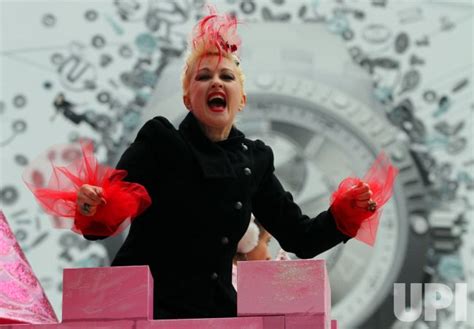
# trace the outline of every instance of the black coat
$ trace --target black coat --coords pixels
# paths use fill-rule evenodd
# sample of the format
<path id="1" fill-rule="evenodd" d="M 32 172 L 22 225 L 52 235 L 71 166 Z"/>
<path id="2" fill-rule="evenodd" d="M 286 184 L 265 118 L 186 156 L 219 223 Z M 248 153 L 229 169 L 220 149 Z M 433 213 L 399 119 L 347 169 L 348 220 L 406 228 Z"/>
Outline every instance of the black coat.
<path id="1" fill-rule="evenodd" d="M 231 283 L 232 261 L 238 242 L 248 227 L 251 212 L 286 251 L 295 253 L 302 258 L 310 258 L 350 238 L 337 230 L 334 220 L 329 211 L 324 211 L 314 218 L 303 215 L 290 194 L 284 190 L 274 174 L 272 149 L 262 142 L 249 140 L 237 129 L 233 127 L 227 140 L 214 143 L 205 136 L 193 115 L 189 113 L 177 130 L 164 117 L 155 117 L 143 126 L 132 145 L 125 151 L 116 168 L 129 171 L 126 180 L 143 184 L 152 198 L 152 205 L 132 223 L 129 234 L 112 264 L 116 266 L 133 265 L 149 265 L 154 279 L 155 318 L 236 317 L 236 293 Z"/>

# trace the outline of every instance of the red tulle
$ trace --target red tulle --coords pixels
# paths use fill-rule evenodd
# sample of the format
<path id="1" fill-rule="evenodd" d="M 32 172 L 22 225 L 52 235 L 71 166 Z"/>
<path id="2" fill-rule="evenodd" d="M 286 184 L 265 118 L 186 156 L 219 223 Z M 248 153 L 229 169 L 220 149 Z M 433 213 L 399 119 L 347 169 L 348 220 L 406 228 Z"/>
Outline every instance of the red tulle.
<path id="1" fill-rule="evenodd" d="M 365 176 L 362 180 L 356 177 L 349 177 L 343 180 L 340 184 L 337 191 L 334 192 L 331 199 L 331 212 L 335 218 L 338 229 L 345 234 L 365 243 L 372 246 L 374 245 L 380 217 L 383 205 L 389 200 L 392 194 L 392 188 L 398 172 L 398 169 L 391 164 L 389 158 L 382 152 L 378 156 Z M 362 181 L 366 182 L 373 193 L 372 198 L 377 204 L 377 210 L 374 212 L 355 206 L 354 193 L 350 193 L 352 189 Z"/>
<path id="2" fill-rule="evenodd" d="M 100 165 L 94 156 L 92 142 L 82 142 L 78 144 L 54 146 L 28 166 L 23 175 L 24 180 L 45 212 L 55 217 L 54 226 L 58 228 L 70 228 L 75 232 L 86 235 L 107 236 L 120 234 L 132 220 L 141 213 L 151 204 L 151 200 L 145 188 L 139 184 L 122 181 L 127 174 L 125 170 L 116 170 L 107 166 Z M 97 207 L 96 213 L 92 216 L 84 216 L 77 209 L 77 191 L 84 184 L 102 187 L 106 204 Z"/>

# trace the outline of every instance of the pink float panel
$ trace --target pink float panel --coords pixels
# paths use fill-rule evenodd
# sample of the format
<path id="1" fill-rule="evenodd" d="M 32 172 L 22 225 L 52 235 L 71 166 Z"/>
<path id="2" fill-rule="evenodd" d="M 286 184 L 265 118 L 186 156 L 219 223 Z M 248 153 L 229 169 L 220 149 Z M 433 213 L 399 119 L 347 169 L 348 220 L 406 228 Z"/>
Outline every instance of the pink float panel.
<path id="1" fill-rule="evenodd" d="M 63 323 L 59 324 L 45 325 L 17 325 L 5 328 L 0 326 L 1 329 L 134 329 L 135 321 L 131 320 L 115 321 L 108 320 L 110 321 L 83 321 Z"/>
<path id="2" fill-rule="evenodd" d="M 40 284 L 30 265 L 9 226 L 7 220 L 2 211 L 0 211 L 0 324 L 27 323 L 31 324 L 52 323 L 58 323 L 55 313 Z"/>
<path id="3" fill-rule="evenodd" d="M 285 329 L 285 316 L 270 316 L 266 317 L 255 317 L 233 318 L 211 319 L 164 320 L 129 320 L 115 321 L 111 320 L 101 321 L 90 321 L 90 320 L 47 325 L 0 325 L 1 329 L 98 329 L 192 329 Z M 309 320 L 293 319 L 288 323 L 291 325 L 300 323 L 304 325 L 312 322 Z M 316 329 L 320 328 L 316 326 L 307 328 Z M 303 329 L 308 327 L 300 327 Z"/>
<path id="4" fill-rule="evenodd" d="M 328 320 L 330 316 L 330 308 L 331 302 L 329 282 L 324 260 L 294 260 L 290 261 L 262 261 L 238 262 L 238 316 L 286 315 L 310 315 L 325 314 Z"/>
<path id="5" fill-rule="evenodd" d="M 263 319 L 263 328 L 266 329 L 285 329 L 285 316 L 264 316 Z"/>
<path id="6" fill-rule="evenodd" d="M 283 261 L 274 262 L 268 261 L 239 263 L 239 305 L 254 312 L 268 312 L 267 315 L 247 315 L 235 318 L 164 320 L 152 320 L 153 281 L 147 266 L 114 267 L 81 269 L 67 269 L 64 273 L 64 289 L 63 306 L 64 322 L 60 324 L 40 325 L 0 325 L 0 329 L 77 329 L 81 328 L 100 329 L 308 329 L 337 329 L 337 321 L 329 321 L 330 305 L 329 284 L 324 262 L 319 260 Z M 246 289 L 248 299 L 244 300 Z M 256 287 L 248 283 L 257 283 Z"/>
<path id="7" fill-rule="evenodd" d="M 96 320 L 113 319 L 117 320 L 124 319 L 153 319 L 153 280 L 148 266 L 125 266 L 120 267 L 85 268 L 77 269 L 65 269 L 63 273 L 63 322 L 70 321 L 98 319 Z"/>
<path id="8" fill-rule="evenodd" d="M 136 329 L 279 329 L 277 328 L 264 327 L 262 317 L 245 317 L 243 318 L 224 318 L 202 319 L 171 320 L 140 321 L 137 322 Z"/>
<path id="9" fill-rule="evenodd" d="M 285 316 L 285 329 L 331 329 L 328 324 L 330 323 L 327 318 L 325 314 L 320 314 L 316 315 L 306 315 L 302 316 L 298 315 L 293 315 Z"/>

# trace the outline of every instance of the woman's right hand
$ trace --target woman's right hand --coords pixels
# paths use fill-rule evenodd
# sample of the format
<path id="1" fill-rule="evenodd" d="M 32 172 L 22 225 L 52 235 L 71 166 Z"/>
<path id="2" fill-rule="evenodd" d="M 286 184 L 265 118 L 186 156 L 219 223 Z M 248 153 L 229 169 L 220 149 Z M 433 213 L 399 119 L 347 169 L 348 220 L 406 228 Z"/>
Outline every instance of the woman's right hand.
<path id="1" fill-rule="evenodd" d="M 106 200 L 103 196 L 103 189 L 100 187 L 87 184 L 83 184 L 79 189 L 77 193 L 77 203 L 78 209 L 81 214 L 85 216 L 93 216 L 96 212 L 98 206 L 106 204 Z"/>

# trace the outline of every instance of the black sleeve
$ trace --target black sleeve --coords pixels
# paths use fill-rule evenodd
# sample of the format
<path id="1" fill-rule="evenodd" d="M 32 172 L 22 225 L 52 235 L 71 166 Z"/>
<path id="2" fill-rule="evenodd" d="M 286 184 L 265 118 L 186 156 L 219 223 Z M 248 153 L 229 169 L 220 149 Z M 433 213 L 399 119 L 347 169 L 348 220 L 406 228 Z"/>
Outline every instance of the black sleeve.
<path id="1" fill-rule="evenodd" d="M 165 156 L 168 152 L 167 148 L 173 143 L 168 143 L 175 131 L 171 123 L 164 117 L 157 117 L 148 121 L 139 131 L 135 140 L 126 150 L 118 162 L 116 169 L 126 170 L 128 174 L 123 180 L 136 183 L 143 185 L 148 190 L 153 188 L 155 180 L 155 176 L 159 171 L 158 167 L 159 163 L 158 158 L 159 154 Z"/>
<path id="2" fill-rule="evenodd" d="M 345 235 L 337 229 L 335 221 L 329 209 L 320 213 L 316 217 L 311 218 L 306 215 L 302 214 L 300 207 L 293 201 L 293 197 L 289 192 L 285 191 L 278 179 L 274 174 L 273 153 L 269 146 L 264 146 L 267 165 L 261 182 L 260 182 L 258 190 L 252 201 L 252 211 L 257 219 L 267 231 L 275 237 L 284 250 L 295 253 L 299 258 L 311 258 L 333 247 L 341 242 L 347 242 L 351 237 Z"/>
<path id="3" fill-rule="evenodd" d="M 159 149 L 161 145 L 166 145 L 166 141 L 173 132 L 174 128 L 170 122 L 166 118 L 160 117 L 156 117 L 146 123 L 140 130 L 135 140 L 125 151 L 118 162 L 115 168 L 127 171 L 127 175 L 123 180 L 130 182 L 137 183 L 145 187 L 150 196 L 154 194 L 154 187 L 156 184 L 156 176 L 159 172 L 159 162 L 157 158 Z M 107 238 L 107 236 L 103 236 L 83 235 L 88 240 L 99 240 Z"/>

